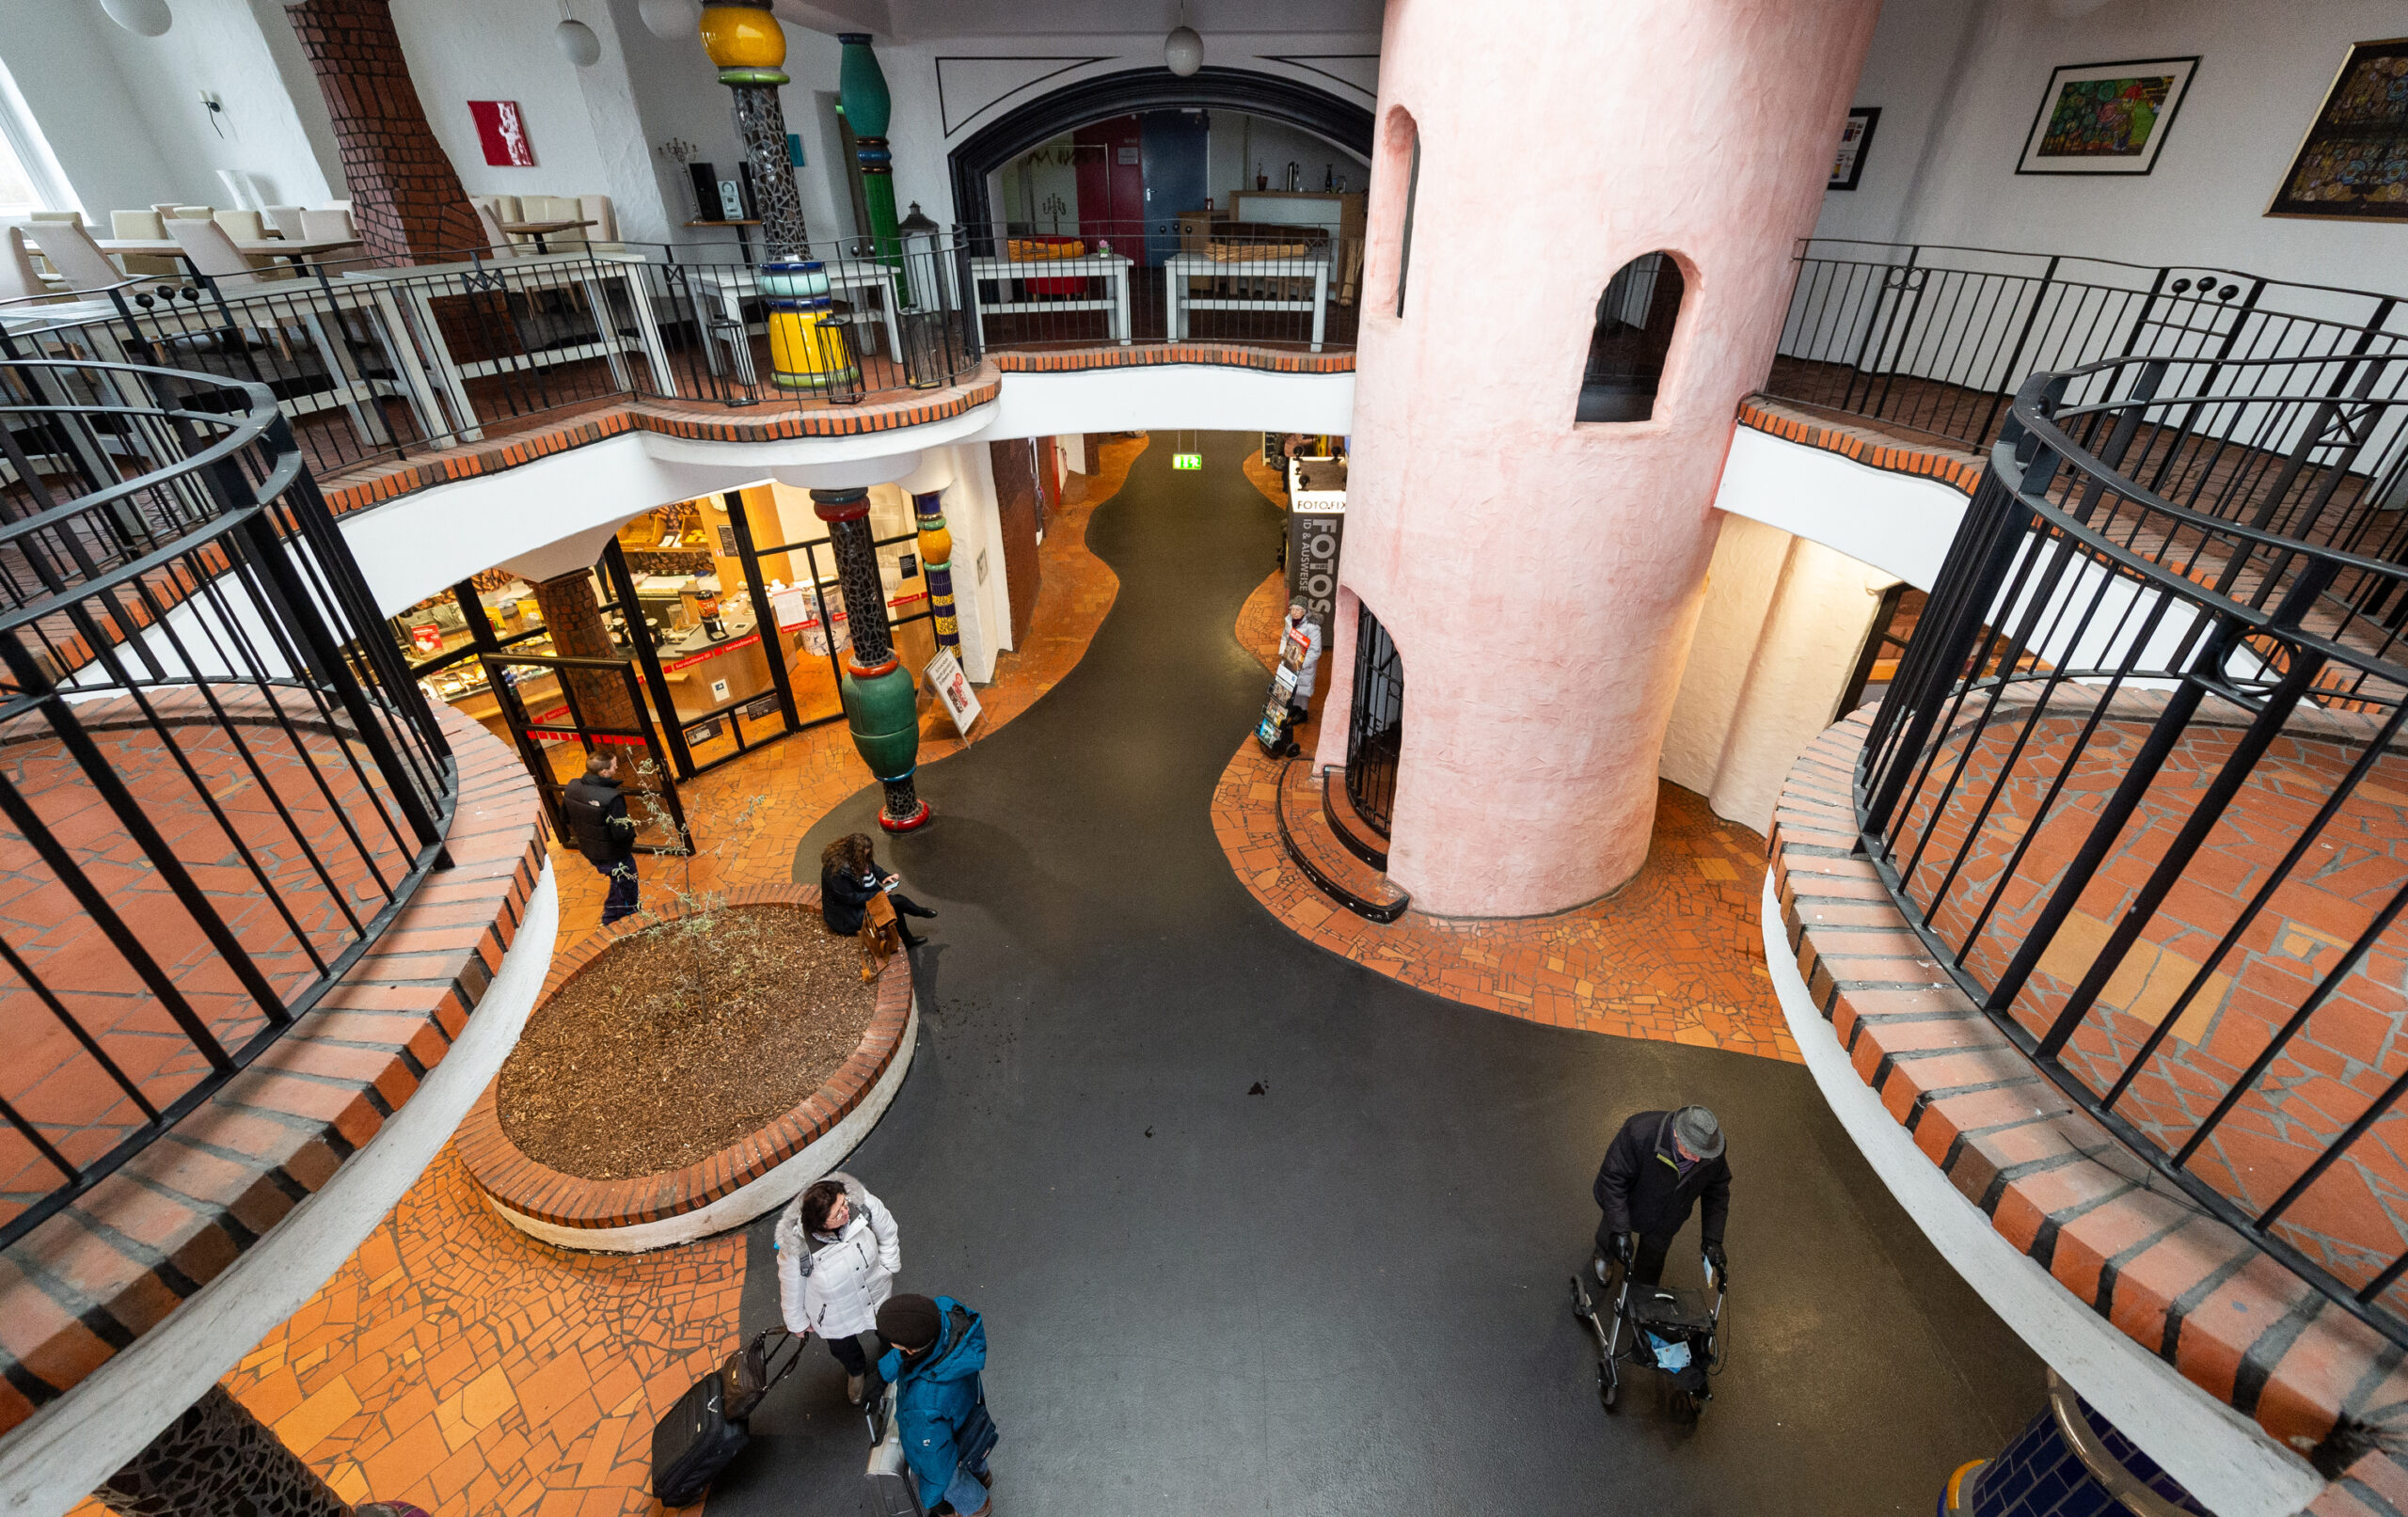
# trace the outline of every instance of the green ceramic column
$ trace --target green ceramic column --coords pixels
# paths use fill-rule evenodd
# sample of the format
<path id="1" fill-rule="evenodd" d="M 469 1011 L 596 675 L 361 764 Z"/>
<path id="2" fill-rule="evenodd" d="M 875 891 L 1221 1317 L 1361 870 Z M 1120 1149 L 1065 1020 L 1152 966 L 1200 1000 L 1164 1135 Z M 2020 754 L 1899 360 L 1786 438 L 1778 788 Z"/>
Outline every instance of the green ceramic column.
<path id="1" fill-rule="evenodd" d="M 839 34 L 841 45 L 840 97 L 845 115 L 856 139 L 873 256 L 895 268 L 898 299 L 907 307 L 912 302 L 904 279 L 891 151 L 887 137 L 891 118 L 891 96 L 868 33 Z"/>
<path id="2" fill-rule="evenodd" d="M 855 747 L 886 793 L 879 823 L 891 833 L 914 830 L 929 821 L 929 807 L 917 797 L 914 781 L 919 733 L 916 687 L 893 650 L 884 589 L 879 569 L 866 489 L 811 490 L 815 513 L 828 524 L 852 642 L 839 671 L 840 695 Z"/>

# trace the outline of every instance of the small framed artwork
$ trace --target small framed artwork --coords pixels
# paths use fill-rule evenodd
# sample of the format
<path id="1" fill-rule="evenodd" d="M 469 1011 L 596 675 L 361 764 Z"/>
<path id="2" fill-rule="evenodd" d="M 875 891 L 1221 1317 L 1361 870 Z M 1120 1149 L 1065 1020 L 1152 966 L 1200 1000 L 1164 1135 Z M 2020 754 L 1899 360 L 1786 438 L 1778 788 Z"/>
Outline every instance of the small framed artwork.
<path id="1" fill-rule="evenodd" d="M 1860 107 L 1850 110 L 1846 119 L 1827 189 L 1836 191 L 1853 191 L 1858 188 L 1864 166 L 1864 159 L 1881 114 L 1879 107 Z"/>
<path id="2" fill-rule="evenodd" d="M 2061 67 L 2053 71 L 2018 166 L 2018 174 L 2069 175 L 2147 175 L 2152 171 L 2199 59 L 2195 55 Z"/>
<path id="3" fill-rule="evenodd" d="M 2408 39 L 2354 43 L 2266 213 L 2270 216 L 2408 222 Z"/>
<path id="4" fill-rule="evenodd" d="M 536 162 L 517 103 L 507 101 L 471 101 L 467 103 L 476 126 L 486 164 L 495 166 L 534 166 Z"/>

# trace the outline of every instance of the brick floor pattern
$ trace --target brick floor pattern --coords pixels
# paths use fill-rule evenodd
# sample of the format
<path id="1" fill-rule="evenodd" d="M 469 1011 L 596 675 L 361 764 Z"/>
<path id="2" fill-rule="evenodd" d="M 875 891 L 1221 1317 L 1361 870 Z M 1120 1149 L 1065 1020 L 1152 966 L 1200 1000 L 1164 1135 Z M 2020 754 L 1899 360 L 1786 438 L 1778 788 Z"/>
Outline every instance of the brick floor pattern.
<path id="1" fill-rule="evenodd" d="M 162 690 L 146 699 L 175 724 L 162 735 L 124 698 L 85 704 L 78 713 L 112 770 L 284 1003 L 309 986 L 380 909 L 409 866 L 398 816 L 380 780 L 372 789 L 332 729 L 277 726 L 265 696 L 230 687 L 217 700 L 235 720 L 221 727 L 198 701 Z M 42 725 L 0 745 L 0 769 L 226 1049 L 265 1028 L 268 1017 L 55 737 Z M 0 924 L 32 972 L 156 1107 L 165 1108 L 208 1072 L 207 1062 L 124 956 L 18 830 L 0 827 Z M 143 1121 L 143 1114 L 23 979 L 0 976 L 0 1017 L 24 1039 L 0 1073 L 0 1094 L 76 1164 L 94 1161 Z M 12 1129 L 0 1133 L 0 1221 L 18 1214 L 58 1182 L 58 1173 Z M 315 709 L 286 696 L 295 724 L 311 721 Z M 224 811 L 234 836 L 208 810 L 211 798 Z"/>
<path id="2" fill-rule="evenodd" d="M 2263 756 L 2106 986 L 2067 1049 L 2067 1062 L 2095 1093 L 2109 1090 L 2161 1019 L 2179 1016 L 2115 1110 L 2169 1151 L 2180 1147 L 2408 878 L 2408 754 L 2381 757 L 2226 955 L 2216 949 L 2364 749 L 2351 733 L 2368 719 L 2345 714 L 2309 714 Z M 1909 808 L 1903 836 L 1930 839 L 1909 880 L 1915 899 L 1926 902 L 1955 870 L 1933 923 L 1947 942 L 1971 940 L 1964 960 L 1987 985 L 2008 966 L 2142 742 L 2163 696 L 2138 692 L 2117 698 L 2046 816 L 2034 826 L 2044 794 L 2065 768 L 2094 700 L 2060 693 L 2000 780 L 2022 721 L 1994 723 L 1943 743 L 1936 772 L 1964 771 L 1947 811 L 1935 818 L 1928 797 Z M 2253 1211 L 2272 1204 L 2408 1067 L 2408 924 L 2394 924 L 2210 1137 L 2190 1168 Z M 2019 1023 L 2037 1036 L 2052 1023 L 2232 751 L 2245 712 L 2211 704 L 2178 743 L 2011 1009 Z M 2364 1285 L 2408 1246 L 2408 1114 L 2395 1111 L 2380 1120 L 2284 1214 L 2276 1232 L 2349 1284 Z M 2408 1290 L 2396 1286 L 2384 1298 L 2395 1310 L 2408 1309 Z M 2181 993 L 2205 971 L 2202 991 L 2184 1004 Z M 1995 788 L 1998 798 L 1985 819 L 1974 814 Z"/>
<path id="3" fill-rule="evenodd" d="M 1460 1003 L 1582 1031 L 1730 1050 L 1799 1062 L 1763 962 L 1756 892 L 1766 863 L 1763 839 L 1746 828 L 1714 816 L 1700 796 L 1662 783 L 1648 862 L 1632 881 L 1609 899 L 1549 917 L 1511 921 L 1446 919 L 1411 909 L 1394 923 L 1378 925 L 1335 903 L 1298 869 L 1278 838 L 1276 813 L 1283 766 L 1247 735 L 1222 774 L 1212 804 L 1215 831 L 1233 870 L 1251 894 L 1282 923 L 1315 943 L 1379 972 Z M 1248 597 L 1232 634 L 1269 669 L 1284 608 L 1284 580 L 1275 573 Z M 1300 782 L 1317 787 L 1307 760 L 1293 766 Z M 1301 820 L 1302 801 L 1291 801 L 1291 819 Z M 1255 482 L 1271 494 L 1267 469 Z"/>
<path id="4" fill-rule="evenodd" d="M 1812 998 L 1861 1077 L 1924 1153 L 2005 1239 L 2128 1336 L 2292 1448 L 2331 1451 L 2347 1469 L 2307 1509 L 2319 1517 L 2368 1517 L 2408 1509 L 2408 1476 L 2388 1451 L 2356 1454 L 2363 1442 L 2328 1443 L 2344 1427 L 2387 1439 L 2408 1414 L 2408 1374 L 2399 1351 L 2168 1184 L 2061 1094 L 1938 967 L 1898 911 L 1870 861 L 1857 853 L 1852 775 L 1869 718 L 1860 714 L 1830 729 L 1795 764 L 1777 807 L 1770 857 L 1785 937 Z"/>

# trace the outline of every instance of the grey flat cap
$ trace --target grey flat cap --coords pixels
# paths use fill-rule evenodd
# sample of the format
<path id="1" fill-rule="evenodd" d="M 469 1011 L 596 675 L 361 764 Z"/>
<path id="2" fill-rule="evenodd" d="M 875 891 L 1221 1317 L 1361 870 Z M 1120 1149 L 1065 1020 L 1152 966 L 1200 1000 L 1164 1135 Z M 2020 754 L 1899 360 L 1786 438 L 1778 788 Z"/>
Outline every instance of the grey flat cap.
<path id="1" fill-rule="evenodd" d="M 1718 1158 L 1724 1152 L 1725 1139 L 1716 1115 L 1704 1106 L 1691 1105 L 1678 1110 L 1673 1118 L 1674 1134 L 1681 1145 L 1703 1161 Z"/>

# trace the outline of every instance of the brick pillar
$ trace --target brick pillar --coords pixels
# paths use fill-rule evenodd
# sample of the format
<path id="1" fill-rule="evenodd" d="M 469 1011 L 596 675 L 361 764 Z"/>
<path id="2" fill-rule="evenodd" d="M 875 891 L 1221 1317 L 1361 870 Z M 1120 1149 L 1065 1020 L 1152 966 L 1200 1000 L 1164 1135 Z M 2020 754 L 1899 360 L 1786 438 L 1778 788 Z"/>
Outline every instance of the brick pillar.
<path id="1" fill-rule="evenodd" d="M 145 1449 L 93 1493 L 103 1506 L 123 1517 L 210 1517 L 229 1513 L 255 1513 L 261 1517 L 353 1517 L 353 1510 L 300 1459 L 220 1386 L 212 1386 L 194 1406 L 161 1431 Z"/>
<path id="2" fill-rule="evenodd" d="M 622 659 L 603 623 L 589 571 L 580 569 L 533 584 L 532 591 L 551 639 L 553 653 L 566 656 Z M 576 715 L 584 726 L 637 729 L 642 724 L 627 698 L 625 682 L 614 672 L 599 671 L 563 671 L 563 686 L 576 696 Z"/>
<path id="3" fill-rule="evenodd" d="M 353 204 L 354 220 L 370 254 L 386 264 L 437 261 L 438 250 L 480 247 L 484 241 L 480 223 L 453 167 L 427 122 L 392 24 L 388 0 L 307 0 L 286 11 L 328 105 Z"/>

